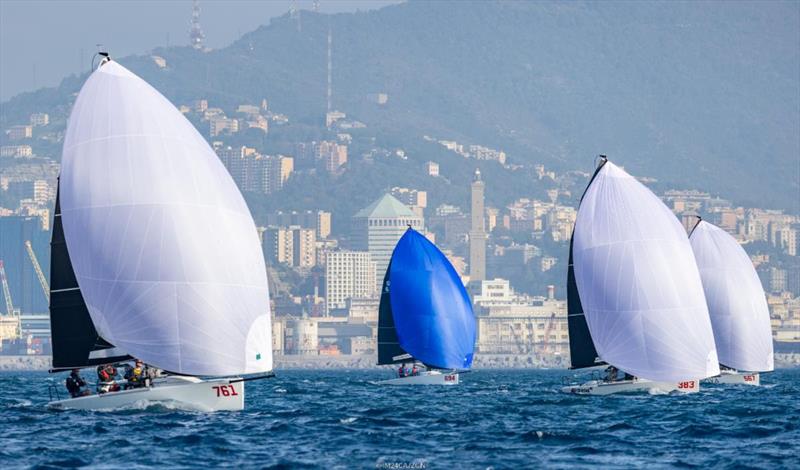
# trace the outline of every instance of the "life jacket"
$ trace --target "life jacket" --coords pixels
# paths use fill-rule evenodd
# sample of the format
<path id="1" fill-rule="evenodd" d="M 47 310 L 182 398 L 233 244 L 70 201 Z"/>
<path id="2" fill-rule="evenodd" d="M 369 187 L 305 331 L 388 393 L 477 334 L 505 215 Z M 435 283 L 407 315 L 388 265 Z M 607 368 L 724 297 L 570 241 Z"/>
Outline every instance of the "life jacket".
<path id="1" fill-rule="evenodd" d="M 98 376 L 101 382 L 112 382 L 113 380 L 111 376 L 107 370 L 106 369 L 102 369 L 98 372 Z"/>

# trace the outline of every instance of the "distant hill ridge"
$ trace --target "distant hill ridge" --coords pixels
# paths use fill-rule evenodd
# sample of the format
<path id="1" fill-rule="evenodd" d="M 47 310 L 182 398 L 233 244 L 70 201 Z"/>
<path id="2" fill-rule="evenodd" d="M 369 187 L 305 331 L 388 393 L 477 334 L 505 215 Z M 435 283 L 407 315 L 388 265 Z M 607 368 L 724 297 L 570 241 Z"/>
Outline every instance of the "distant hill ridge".
<path id="1" fill-rule="evenodd" d="M 231 106 L 268 97 L 271 107 L 289 115 L 292 120 L 320 120 L 325 110 L 325 76 L 328 27 L 333 32 L 334 106 L 385 134 L 397 136 L 398 141 L 429 135 L 504 149 L 512 162 L 540 162 L 560 170 L 588 168 L 593 154 L 606 153 L 637 175 L 656 177 L 663 187 L 698 188 L 753 206 L 780 207 L 800 212 L 800 37 L 800 10 L 793 2 L 669 2 L 583 3 L 414 1 L 374 11 L 326 16 L 303 11 L 301 27 L 289 15 L 275 19 L 223 49 L 202 53 L 183 46 L 154 51 L 167 60 L 169 68 L 161 71 L 147 55 L 120 60 L 178 104 L 206 96 L 214 105 Z M 82 81 L 71 76 L 59 87 L 20 95 L 3 104 L 3 125 L 16 123 L 39 105 L 66 105 Z M 369 93 L 388 93 L 389 103 L 380 108 L 366 98 Z"/>

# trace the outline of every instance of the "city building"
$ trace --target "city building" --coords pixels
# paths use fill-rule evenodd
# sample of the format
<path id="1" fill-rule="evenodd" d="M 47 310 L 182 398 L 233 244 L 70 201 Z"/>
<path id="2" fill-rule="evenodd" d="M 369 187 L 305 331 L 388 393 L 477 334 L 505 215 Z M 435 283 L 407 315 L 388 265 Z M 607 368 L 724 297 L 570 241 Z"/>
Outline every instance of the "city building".
<path id="1" fill-rule="evenodd" d="M 210 127 L 210 136 L 213 137 L 223 134 L 236 134 L 239 130 L 239 120 L 229 118 L 222 116 L 215 116 L 209 119 Z"/>
<path id="2" fill-rule="evenodd" d="M 17 125 L 9 128 L 6 132 L 10 140 L 20 140 L 25 139 L 32 138 L 32 125 Z"/>
<path id="3" fill-rule="evenodd" d="M 330 314 L 331 310 L 348 308 L 347 301 L 353 299 L 366 299 L 376 297 L 378 290 L 376 283 L 376 264 L 369 252 L 361 251 L 334 251 L 326 254 L 326 313 Z"/>
<path id="4" fill-rule="evenodd" d="M 390 194 L 386 194 L 354 215 L 352 221 L 351 241 L 354 249 L 369 252 L 376 265 L 378 279 L 373 282 L 380 284 L 396 244 L 409 226 L 420 232 L 424 231 L 424 220 Z"/>
<path id="5" fill-rule="evenodd" d="M 304 268 L 313 268 L 316 264 L 316 230 L 309 228 L 303 228 L 299 226 L 281 227 L 270 226 L 263 231 L 263 249 L 268 262 L 276 264 L 282 264 L 293 267 Z"/>
<path id="6" fill-rule="evenodd" d="M 33 156 L 33 151 L 31 145 L 14 145 L 10 146 L 4 146 L 0 147 L 0 157 L 4 157 L 19 158 L 29 157 Z"/>
<path id="7" fill-rule="evenodd" d="M 431 161 L 429 161 L 425 163 L 426 173 L 430 176 L 438 177 L 440 175 L 439 172 L 439 164 L 435 162 Z"/>
<path id="8" fill-rule="evenodd" d="M 295 211 L 287 212 L 280 211 L 272 213 L 266 215 L 266 224 L 269 226 L 290 226 L 295 225 L 303 227 L 315 229 L 317 239 L 325 239 L 330 236 L 332 219 L 331 213 L 326 211 L 309 211 L 299 212 Z"/>
<path id="9" fill-rule="evenodd" d="M 30 115 L 30 124 L 35 127 L 40 126 L 47 126 L 50 122 L 48 113 L 35 113 Z"/>
<path id="10" fill-rule="evenodd" d="M 321 141 L 314 146 L 315 157 L 317 161 L 321 161 L 325 170 L 326 171 L 331 174 L 339 174 L 343 165 L 347 162 L 348 154 L 348 147 L 332 141 Z"/>
<path id="11" fill-rule="evenodd" d="M 481 178 L 480 171 L 476 169 L 473 182 L 471 186 L 471 229 L 469 233 L 470 249 L 470 281 L 484 281 L 486 274 L 486 238 L 484 218 L 484 196 L 485 186 Z"/>
<path id="12" fill-rule="evenodd" d="M 529 296 L 516 294 L 510 287 L 509 281 L 504 279 L 494 279 L 470 284 L 470 289 L 474 300 L 477 323 L 477 352 L 487 354 L 534 354 L 555 358 L 568 356 L 569 343 L 566 301 L 555 299 L 555 290 L 551 285 L 548 289 L 547 297 Z"/>
<path id="13" fill-rule="evenodd" d="M 405 205 L 411 209 L 414 213 L 420 217 L 424 217 L 424 211 L 427 206 L 427 192 L 419 190 L 402 187 L 394 187 L 390 190 L 390 194 L 396 198 Z"/>

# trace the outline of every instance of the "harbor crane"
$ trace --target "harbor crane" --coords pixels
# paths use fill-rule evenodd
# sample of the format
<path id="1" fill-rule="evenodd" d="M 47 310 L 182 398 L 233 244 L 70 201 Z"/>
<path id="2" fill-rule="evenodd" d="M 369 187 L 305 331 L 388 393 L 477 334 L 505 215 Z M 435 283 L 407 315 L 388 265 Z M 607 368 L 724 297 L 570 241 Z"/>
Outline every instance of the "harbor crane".
<path id="1" fill-rule="evenodd" d="M 16 318 L 16 323 L 15 332 L 17 337 L 21 337 L 21 326 L 20 311 L 14 308 L 4 266 L 3 260 L 0 260 L 0 284 L 2 284 L 2 288 L 5 301 L 7 315 L 11 318 Z"/>
<path id="2" fill-rule="evenodd" d="M 25 240 L 25 246 L 32 263 L 38 279 L 43 291 L 45 297 L 49 304 L 50 298 L 50 290 L 49 285 L 45 276 L 42 270 L 34 252 L 30 240 Z"/>
<path id="3" fill-rule="evenodd" d="M 2 288 L 5 301 L 6 311 L 8 316 L 13 316 L 15 312 L 14 310 L 13 303 L 10 290 L 7 279 L 3 260 L 0 260 L 0 283 L 2 283 Z"/>

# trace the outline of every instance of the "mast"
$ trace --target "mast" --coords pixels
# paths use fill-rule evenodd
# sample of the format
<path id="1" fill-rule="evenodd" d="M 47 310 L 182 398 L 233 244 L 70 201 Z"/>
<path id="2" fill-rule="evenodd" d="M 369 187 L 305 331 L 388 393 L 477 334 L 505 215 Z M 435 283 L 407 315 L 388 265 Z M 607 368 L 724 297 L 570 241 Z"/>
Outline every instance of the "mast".
<path id="1" fill-rule="evenodd" d="M 567 295 L 568 319 L 568 331 L 569 335 L 571 368 L 576 369 L 597 366 L 605 364 L 599 358 L 588 327 L 575 278 L 573 258 L 573 247 L 576 228 L 575 226 L 570 241 L 568 264 Z M 599 155 L 600 161 L 581 197 L 581 201 L 597 175 L 608 160 L 605 155 Z"/>

